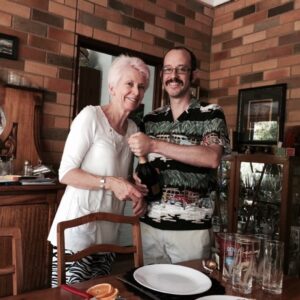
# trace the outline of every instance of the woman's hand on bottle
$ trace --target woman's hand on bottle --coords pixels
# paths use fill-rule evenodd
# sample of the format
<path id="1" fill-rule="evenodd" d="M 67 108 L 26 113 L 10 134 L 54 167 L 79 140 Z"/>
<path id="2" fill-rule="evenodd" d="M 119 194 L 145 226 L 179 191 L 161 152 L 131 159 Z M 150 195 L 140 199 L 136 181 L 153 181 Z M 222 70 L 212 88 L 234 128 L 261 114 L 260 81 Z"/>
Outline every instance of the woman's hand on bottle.
<path id="1" fill-rule="evenodd" d="M 138 202 L 132 201 L 132 205 L 133 213 L 135 216 L 143 216 L 146 212 L 147 208 L 147 204 L 145 200 L 142 199 L 141 201 L 136 201 Z"/>
<path id="2" fill-rule="evenodd" d="M 134 171 L 132 178 L 133 176 L 133 178 L 135 182 L 135 184 L 138 189 L 143 195 L 144 196 L 145 196 L 149 193 L 148 189 L 146 185 L 141 183 L 141 179 L 139 178 L 135 172 Z"/>
<path id="3" fill-rule="evenodd" d="M 121 177 L 107 177 L 107 188 L 111 190 L 119 200 L 123 201 L 127 200 L 131 200 L 135 202 L 141 201 L 143 199 L 143 195 L 136 186 L 125 179 Z"/>
<path id="4" fill-rule="evenodd" d="M 141 216 L 145 214 L 147 207 L 147 205 L 143 198 L 144 198 L 144 196 L 139 187 L 131 183 L 125 179 L 121 177 L 108 177 L 107 180 L 109 189 L 112 190 L 117 198 L 122 201 L 127 200 L 131 200 L 132 202 L 133 214 L 137 216 Z"/>

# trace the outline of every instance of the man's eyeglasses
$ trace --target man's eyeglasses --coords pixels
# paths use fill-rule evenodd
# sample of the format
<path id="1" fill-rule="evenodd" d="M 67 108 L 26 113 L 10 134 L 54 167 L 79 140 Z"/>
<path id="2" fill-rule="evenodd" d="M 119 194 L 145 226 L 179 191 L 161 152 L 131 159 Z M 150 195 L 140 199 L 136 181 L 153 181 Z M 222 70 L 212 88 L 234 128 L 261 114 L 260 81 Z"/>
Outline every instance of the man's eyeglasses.
<path id="1" fill-rule="evenodd" d="M 178 66 L 174 68 L 169 66 L 166 66 L 162 68 L 163 75 L 164 74 L 172 74 L 174 69 L 177 74 L 185 74 L 192 70 L 189 67 L 185 66 Z"/>

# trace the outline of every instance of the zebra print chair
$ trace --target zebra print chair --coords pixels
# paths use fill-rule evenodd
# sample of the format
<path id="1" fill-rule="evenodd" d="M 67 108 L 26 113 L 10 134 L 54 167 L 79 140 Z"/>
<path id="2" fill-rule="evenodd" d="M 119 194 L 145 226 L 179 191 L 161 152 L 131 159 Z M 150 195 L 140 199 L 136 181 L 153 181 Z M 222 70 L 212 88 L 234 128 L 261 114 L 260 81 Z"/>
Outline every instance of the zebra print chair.
<path id="1" fill-rule="evenodd" d="M 77 218 L 61 222 L 57 226 L 57 266 L 58 286 L 65 284 L 66 280 L 65 263 L 70 262 L 77 261 L 89 255 L 100 252 L 109 252 L 127 254 L 132 253 L 134 257 L 134 265 L 136 268 L 143 265 L 143 258 L 141 236 L 139 217 L 119 215 L 110 213 L 99 212 L 97 213 L 93 213 Z M 132 236 L 133 246 L 122 246 L 115 244 L 95 244 L 74 254 L 65 254 L 65 246 L 64 231 L 68 228 L 76 227 L 88 223 L 96 221 L 106 221 L 115 223 L 128 224 L 132 225 Z"/>

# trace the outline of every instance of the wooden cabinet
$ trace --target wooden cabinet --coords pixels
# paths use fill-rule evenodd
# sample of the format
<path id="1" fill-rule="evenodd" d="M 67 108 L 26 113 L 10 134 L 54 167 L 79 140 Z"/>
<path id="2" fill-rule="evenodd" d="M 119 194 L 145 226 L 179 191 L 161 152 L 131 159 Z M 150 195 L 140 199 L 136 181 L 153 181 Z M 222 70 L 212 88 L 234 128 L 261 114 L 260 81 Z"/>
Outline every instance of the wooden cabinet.
<path id="1" fill-rule="evenodd" d="M 59 184 L 57 185 L 28 186 L 0 186 L 0 227 L 17 226 L 21 228 L 23 243 L 22 241 L 24 273 L 24 282 L 23 291 L 45 288 L 50 286 L 50 268 L 51 262 L 50 245 L 47 241 L 48 234 L 58 204 L 64 191 L 64 186 Z M 10 259 L 10 251 L 9 244 L 4 242 L 0 247 L 0 265 L 4 267 Z M 9 276 L 0 278 L 0 296 L 10 295 L 11 287 L 11 280 Z"/>
<path id="2" fill-rule="evenodd" d="M 285 272 L 294 275 L 299 275 L 299 271 L 300 247 L 300 157 L 281 157 L 269 154 L 236 154 L 230 156 L 224 157 L 218 171 L 218 179 L 220 191 L 219 204 L 221 208 L 221 214 L 220 218 L 224 229 L 225 228 L 230 232 L 253 233 L 262 233 L 267 234 L 273 238 L 277 238 L 285 242 Z M 292 234 L 293 238 L 289 238 Z"/>
<path id="3" fill-rule="evenodd" d="M 10 85 L 5 86 L 5 100 L 2 106 L 6 119 L 6 123 L 4 130 L 1 134 L 1 149 L 0 156 L 14 157 L 14 171 L 18 172 L 22 171 L 25 160 L 29 160 L 33 165 L 37 165 L 39 160 L 44 160 L 41 154 L 40 137 L 40 127 L 41 109 L 43 102 L 44 92 L 41 90 L 33 88 L 28 88 Z"/>

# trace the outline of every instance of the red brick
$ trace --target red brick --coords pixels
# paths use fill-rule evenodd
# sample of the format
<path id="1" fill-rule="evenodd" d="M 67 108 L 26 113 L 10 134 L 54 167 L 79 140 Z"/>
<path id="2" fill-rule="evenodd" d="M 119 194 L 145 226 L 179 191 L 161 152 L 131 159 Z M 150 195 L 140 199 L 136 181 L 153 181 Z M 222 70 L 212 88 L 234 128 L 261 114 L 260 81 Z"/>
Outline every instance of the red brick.
<path id="1" fill-rule="evenodd" d="M 174 32 L 175 30 L 175 26 L 174 22 L 171 21 L 160 17 L 156 17 L 155 20 L 155 25 L 156 25 L 165 29 L 169 31 Z"/>
<path id="2" fill-rule="evenodd" d="M 30 18 L 30 8 L 24 5 L 19 4 L 11 1 L 9 0 L 1 0 L 1 11 L 4 12 L 17 16 L 19 16 L 28 19 Z"/>
<path id="3" fill-rule="evenodd" d="M 75 8 L 70 7 L 62 4 L 57 3 L 53 1 L 50 1 L 49 3 L 49 7 L 48 11 L 56 14 L 59 15 L 63 16 L 63 17 L 75 20 L 76 15 L 76 11 Z"/>
<path id="4" fill-rule="evenodd" d="M 70 93 L 59 93 L 58 91 L 57 96 L 56 102 L 59 104 L 68 105 L 73 102 L 72 101 Z"/>
<path id="5" fill-rule="evenodd" d="M 29 35 L 28 44 L 31 46 L 45 50 L 52 51 L 58 53 L 60 48 L 60 44 L 56 41 L 51 40 L 46 38 L 38 37 L 33 35 Z"/>
<path id="6" fill-rule="evenodd" d="M 227 70 L 219 70 L 211 72 L 211 80 L 225 78 L 229 76 L 229 69 L 225 69 Z"/>
<path id="7" fill-rule="evenodd" d="M 120 37 L 120 44 L 118 44 L 122 47 L 130 49 L 137 51 L 141 51 L 142 47 L 142 43 L 137 41 L 133 41 L 132 39 L 124 38 L 125 37 Z"/>
<path id="8" fill-rule="evenodd" d="M 52 66 L 31 61 L 27 60 L 26 62 L 25 60 L 25 69 L 24 67 L 25 72 L 31 73 L 39 75 L 43 75 L 47 74 L 47 76 L 54 77 L 56 77 L 58 74 L 58 70 L 56 66 Z"/>
<path id="9" fill-rule="evenodd" d="M 26 60 L 27 59 L 34 61 L 43 62 L 45 62 L 46 56 L 46 52 L 43 50 L 36 49 L 31 47 L 21 45 L 19 49 L 19 53 L 22 58 Z"/>
<path id="10" fill-rule="evenodd" d="M 249 15 L 244 18 L 244 25 L 246 25 L 253 24 L 266 19 L 267 17 L 267 11 L 260 11 L 260 12 L 252 14 Z"/>
<path id="11" fill-rule="evenodd" d="M 173 2 L 175 1 L 169 0 L 160 0 L 159 2 L 159 6 L 160 6 L 166 9 L 171 11 L 176 12 L 176 3 Z"/>
<path id="12" fill-rule="evenodd" d="M 278 67 L 278 60 L 276 59 L 271 59 L 262 62 L 253 64 L 253 72 L 269 70 L 269 69 L 273 69 Z"/>
<path id="13" fill-rule="evenodd" d="M 235 67 L 230 68 L 230 73 L 231 77 L 233 75 L 240 75 L 250 73 L 252 70 L 252 65 L 250 64 L 246 65 L 243 65 Z"/>
<path id="14" fill-rule="evenodd" d="M 278 39 L 277 37 L 273 37 L 273 38 L 266 39 L 262 41 L 257 42 L 254 44 L 253 45 L 253 50 L 254 52 L 263 50 L 268 49 L 270 49 L 278 46 Z"/>
<path id="15" fill-rule="evenodd" d="M 282 57 L 278 59 L 278 66 L 280 67 L 287 66 L 291 66 L 295 65 L 300 64 L 300 54 L 296 55 L 293 55 Z"/>
<path id="16" fill-rule="evenodd" d="M 154 39 L 153 35 L 151 35 L 140 30 L 137 30 L 133 28 L 131 34 L 131 36 L 134 40 L 138 40 L 144 43 L 153 44 L 154 40 Z"/>
<path id="17" fill-rule="evenodd" d="M 300 99 L 300 88 L 296 88 L 298 89 L 292 89 L 291 92 L 291 96 L 290 94 L 291 98 L 296 98 Z M 299 116 L 298 117 L 299 119 Z"/>
<path id="18" fill-rule="evenodd" d="M 266 36 L 266 32 L 264 31 L 260 31 L 262 32 L 259 32 L 247 35 L 243 37 L 243 44 L 252 44 L 259 41 L 265 40 Z"/>
<path id="19" fill-rule="evenodd" d="M 68 44 L 63 44 L 62 42 L 61 47 L 60 53 L 63 55 L 72 56 L 74 53 L 74 48 L 73 46 Z"/>
<path id="20" fill-rule="evenodd" d="M 286 78 L 290 77 L 290 69 L 288 66 L 287 68 L 283 68 L 269 71 L 265 71 L 264 74 L 264 80 L 284 80 L 284 78 Z"/>
<path id="21" fill-rule="evenodd" d="M 61 105 L 56 103 L 52 103 L 46 102 L 44 104 L 44 110 L 46 114 L 57 116 L 69 116 L 70 112 L 69 110 L 69 106 Z"/>
<path id="22" fill-rule="evenodd" d="M 230 2 L 226 5 L 224 5 L 224 11 L 225 13 L 232 12 L 233 12 L 240 9 L 244 8 L 245 4 L 244 6 L 244 1 L 232 1 L 234 2 Z"/>
<path id="23" fill-rule="evenodd" d="M 81 24 L 77 24 L 76 29 L 76 33 L 87 37 L 92 37 L 93 33 L 93 27 L 91 27 L 87 25 Z"/>
<path id="24" fill-rule="evenodd" d="M 81 10 L 82 10 L 89 13 L 94 13 L 94 11 L 95 5 L 85 0 L 78 0 L 78 9 Z"/>
<path id="25" fill-rule="evenodd" d="M 246 26 L 236 29 L 233 30 L 232 37 L 235 38 L 240 37 L 253 33 L 254 29 L 254 25 L 253 24 L 249 24 L 251 25 Z"/>
<path id="26" fill-rule="evenodd" d="M 239 28 L 243 26 L 243 20 L 244 19 L 241 18 L 237 19 L 223 25 L 223 32 L 232 31 L 235 29 Z"/>
<path id="27" fill-rule="evenodd" d="M 237 66 L 241 64 L 241 57 L 235 57 L 233 58 L 221 60 L 220 65 L 221 69 L 225 68 L 229 68 L 235 66 Z"/>
<path id="28" fill-rule="evenodd" d="M 300 13 L 299 10 L 294 10 L 290 11 L 286 13 L 280 15 L 280 24 L 289 23 L 289 22 L 298 21 L 300 17 L 299 16 Z"/>
<path id="29" fill-rule="evenodd" d="M 74 44 L 74 33 L 72 32 L 68 32 L 58 28 L 50 27 L 49 26 L 49 30 L 48 34 L 49 38 L 60 41 L 65 43 Z"/>
<path id="30" fill-rule="evenodd" d="M 102 40 L 114 45 L 118 45 L 119 43 L 119 36 L 113 33 L 96 29 L 94 31 L 93 37 L 96 39 Z"/>
<path id="31" fill-rule="evenodd" d="M 51 91 L 55 91 L 63 93 L 70 93 L 71 91 L 72 85 L 71 81 L 60 79 L 54 78 L 50 78 L 46 77 L 44 82 L 46 88 L 50 90 Z M 59 115 L 61 114 L 56 114 Z"/>
<path id="32" fill-rule="evenodd" d="M 122 16 L 118 12 L 107 8 L 102 6 L 96 5 L 95 10 L 95 15 L 107 20 L 117 23 L 121 23 L 122 19 Z"/>
<path id="33" fill-rule="evenodd" d="M 47 10 L 48 8 L 48 0 L 42 0 L 44 1 L 38 0 L 14 0 L 14 2 L 17 2 L 23 5 L 28 5 L 31 9 L 32 7 L 44 10 Z"/>
<path id="34" fill-rule="evenodd" d="M 291 73 L 292 77 L 294 75 L 300 75 L 300 65 L 296 65 L 298 66 L 293 66 L 291 69 Z"/>
<path id="35" fill-rule="evenodd" d="M 238 83 L 238 77 L 234 76 L 236 77 L 230 77 L 220 80 L 220 85 L 218 86 L 223 87 L 236 86 Z"/>
<path id="36" fill-rule="evenodd" d="M 130 37 L 131 33 L 131 29 L 129 27 L 119 24 L 108 21 L 107 24 L 107 30 L 111 32 L 116 33 L 116 34 L 128 37 Z"/>
<path id="37" fill-rule="evenodd" d="M 6 59 L 4 58 L 0 58 L 1 65 L 1 69 L 4 68 L 13 69 L 15 70 L 19 70 L 23 71 L 24 69 L 24 61 L 16 60 Z"/>
<path id="38" fill-rule="evenodd" d="M 230 57 L 241 56 L 245 54 L 250 53 L 253 51 L 253 45 L 249 44 L 247 45 L 245 45 L 231 49 L 230 52 Z"/>
<path id="39" fill-rule="evenodd" d="M 152 55 L 159 57 L 163 57 L 164 53 L 164 52 L 161 48 L 154 46 L 146 44 L 142 44 L 142 50 L 140 50 L 144 53 Z"/>
<path id="40" fill-rule="evenodd" d="M 64 30 L 69 31 L 70 31 L 74 32 L 75 30 L 75 22 L 72 20 L 64 19 Z"/>
<path id="41" fill-rule="evenodd" d="M 283 2 L 280 0 L 273 0 L 271 1 L 262 1 L 258 2 L 257 6 L 258 10 L 267 10 L 271 8 L 273 8 L 278 6 Z"/>
<path id="42" fill-rule="evenodd" d="M 257 52 L 250 54 L 248 54 L 242 57 L 242 64 L 252 63 L 257 62 L 264 60 L 273 58 L 278 57 L 282 57 L 287 55 L 291 55 L 293 53 L 293 49 L 292 46 L 285 46 L 283 47 L 279 47 L 273 48 L 270 52 L 270 49 L 265 49 L 267 50 Z"/>
<path id="43" fill-rule="evenodd" d="M 143 1 L 143 9 L 146 11 L 153 12 L 153 11 L 155 12 L 155 16 L 161 17 L 165 17 L 166 10 L 163 8 L 159 6 L 155 3 L 152 3 L 151 1 Z M 135 1 L 137 0 L 133 0 Z"/>
<path id="44" fill-rule="evenodd" d="M 289 23 L 280 25 L 280 26 L 275 27 L 271 28 L 266 31 L 267 33 L 267 38 L 274 37 L 283 36 L 281 35 L 291 34 L 289 33 L 293 32 L 293 23 L 291 22 Z"/>
<path id="45" fill-rule="evenodd" d="M 153 34 L 155 36 L 162 38 L 164 38 L 166 33 L 166 30 L 154 25 L 149 24 L 145 24 L 145 30 L 144 28 L 145 32 L 147 32 Z"/>
<path id="46" fill-rule="evenodd" d="M 8 27 L 10 27 L 12 22 L 12 16 L 9 14 L 8 13 L 4 13 L 0 12 L 0 25 Z"/>
<path id="47" fill-rule="evenodd" d="M 233 15 L 232 13 L 228 14 L 230 13 L 227 14 L 223 14 L 219 16 L 216 16 L 216 14 L 214 20 L 213 24 L 213 27 L 222 26 L 227 23 L 233 20 Z"/>

